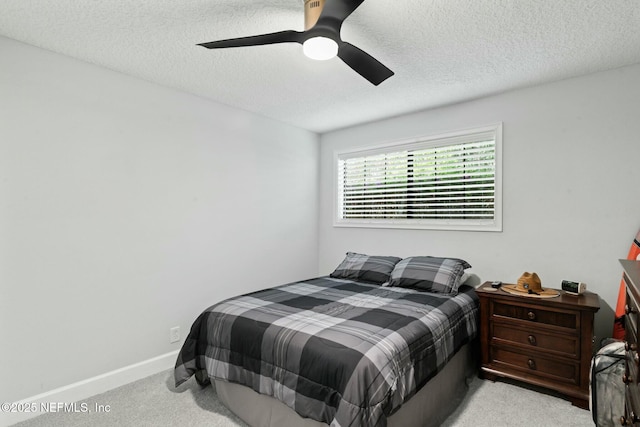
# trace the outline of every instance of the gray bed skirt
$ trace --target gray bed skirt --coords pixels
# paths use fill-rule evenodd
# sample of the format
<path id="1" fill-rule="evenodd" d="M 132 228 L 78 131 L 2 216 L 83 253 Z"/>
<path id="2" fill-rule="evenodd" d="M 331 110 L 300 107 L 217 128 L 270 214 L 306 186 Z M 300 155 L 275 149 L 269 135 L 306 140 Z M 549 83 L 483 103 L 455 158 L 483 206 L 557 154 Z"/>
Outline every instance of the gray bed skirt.
<path id="1" fill-rule="evenodd" d="M 388 418 L 388 427 L 417 427 L 438 426 L 453 412 L 463 399 L 468 387 L 468 379 L 476 373 L 476 364 L 472 349 L 474 344 L 468 344 L 461 348 L 448 364 L 415 395 L 401 407 L 398 411 Z M 302 417 L 283 403 L 269 396 L 259 394 L 248 387 L 232 383 L 216 380 L 215 385 L 218 396 L 224 405 L 252 427 L 328 427 L 325 423 Z"/>

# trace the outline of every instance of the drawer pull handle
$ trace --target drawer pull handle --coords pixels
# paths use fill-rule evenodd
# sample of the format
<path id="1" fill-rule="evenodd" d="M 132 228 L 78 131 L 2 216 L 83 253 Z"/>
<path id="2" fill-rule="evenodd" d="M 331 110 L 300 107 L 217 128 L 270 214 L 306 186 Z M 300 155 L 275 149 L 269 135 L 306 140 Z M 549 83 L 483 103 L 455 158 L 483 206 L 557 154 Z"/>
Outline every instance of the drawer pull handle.
<path id="1" fill-rule="evenodd" d="M 530 344 L 535 346 L 537 342 L 536 343 L 536 339 L 535 336 L 531 335 L 528 336 L 528 341 Z"/>
<path id="2" fill-rule="evenodd" d="M 628 305 L 625 305 L 625 314 L 631 314 L 636 312 L 633 308 Z"/>
<path id="3" fill-rule="evenodd" d="M 528 359 L 527 363 L 529 368 L 532 369 L 536 369 L 536 365 L 534 360 L 532 359 Z"/>
<path id="4" fill-rule="evenodd" d="M 625 341 L 625 350 L 628 351 L 636 351 L 637 349 L 637 344 L 633 343 L 630 343 Z"/>
<path id="5" fill-rule="evenodd" d="M 621 425 L 625 426 L 630 425 L 632 425 L 636 423 L 640 420 L 637 415 L 633 412 L 631 412 L 628 418 L 624 416 L 621 417 L 620 420 Z"/>
<path id="6" fill-rule="evenodd" d="M 536 315 L 533 311 L 529 311 L 527 315 L 527 316 L 530 320 L 534 320 L 536 319 Z"/>

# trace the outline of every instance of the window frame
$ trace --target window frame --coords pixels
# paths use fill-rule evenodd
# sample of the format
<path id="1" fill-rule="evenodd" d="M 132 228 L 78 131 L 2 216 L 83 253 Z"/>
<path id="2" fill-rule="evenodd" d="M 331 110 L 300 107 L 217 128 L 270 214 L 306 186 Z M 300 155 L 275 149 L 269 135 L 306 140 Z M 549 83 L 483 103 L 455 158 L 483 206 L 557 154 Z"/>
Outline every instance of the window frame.
<path id="1" fill-rule="evenodd" d="M 502 121 L 494 124 L 433 135 L 429 135 L 389 142 L 339 150 L 334 150 L 333 163 L 333 227 L 360 228 L 415 229 L 502 232 Z M 425 148 L 439 147 L 468 142 L 479 136 L 487 134 L 493 136 L 495 143 L 494 163 L 495 167 L 494 194 L 494 216 L 492 220 L 472 219 L 411 219 L 407 218 L 395 219 L 377 219 L 341 218 L 341 197 L 339 177 L 339 161 L 343 159 L 370 156 L 384 153 Z"/>

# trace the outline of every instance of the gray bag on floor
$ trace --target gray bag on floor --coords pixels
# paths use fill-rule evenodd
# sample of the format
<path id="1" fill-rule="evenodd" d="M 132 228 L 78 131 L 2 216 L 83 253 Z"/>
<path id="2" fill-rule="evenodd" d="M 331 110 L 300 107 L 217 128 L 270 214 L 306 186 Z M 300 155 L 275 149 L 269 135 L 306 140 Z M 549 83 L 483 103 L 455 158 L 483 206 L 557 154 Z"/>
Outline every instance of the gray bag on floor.
<path id="1" fill-rule="evenodd" d="M 601 427 L 611 427 L 620 425 L 620 417 L 624 415 L 625 387 L 622 378 L 625 371 L 625 352 L 624 343 L 620 341 L 615 341 L 602 347 L 593 358 L 591 366 L 591 389 L 590 404 L 593 420 L 596 426 Z"/>

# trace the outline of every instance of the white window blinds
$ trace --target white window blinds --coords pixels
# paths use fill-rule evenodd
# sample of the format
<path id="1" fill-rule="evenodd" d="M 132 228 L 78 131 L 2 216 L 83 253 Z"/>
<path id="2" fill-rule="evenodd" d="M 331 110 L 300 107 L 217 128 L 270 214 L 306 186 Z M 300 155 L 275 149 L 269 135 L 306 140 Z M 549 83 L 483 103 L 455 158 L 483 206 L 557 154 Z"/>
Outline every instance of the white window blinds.
<path id="1" fill-rule="evenodd" d="M 500 192 L 497 163 L 500 142 L 500 128 L 496 126 L 453 135 L 422 139 L 407 143 L 398 143 L 374 149 L 337 154 L 337 212 L 336 225 L 373 226 L 492 230 L 502 229 L 499 211 Z"/>

